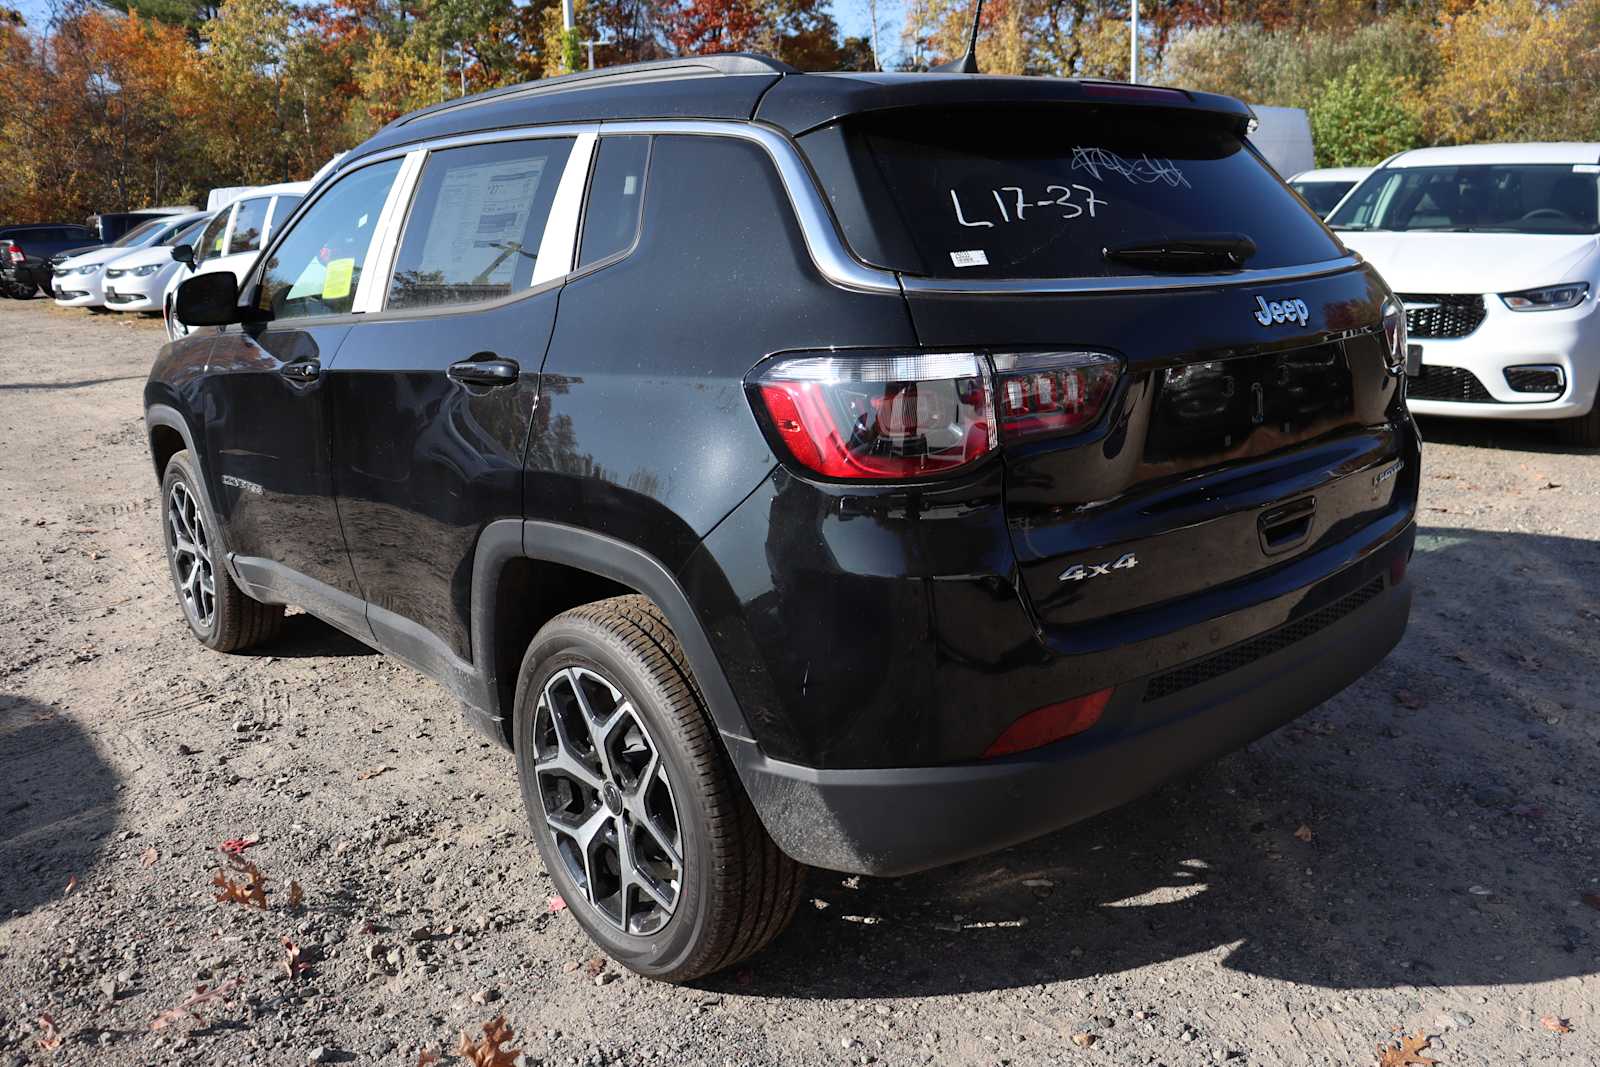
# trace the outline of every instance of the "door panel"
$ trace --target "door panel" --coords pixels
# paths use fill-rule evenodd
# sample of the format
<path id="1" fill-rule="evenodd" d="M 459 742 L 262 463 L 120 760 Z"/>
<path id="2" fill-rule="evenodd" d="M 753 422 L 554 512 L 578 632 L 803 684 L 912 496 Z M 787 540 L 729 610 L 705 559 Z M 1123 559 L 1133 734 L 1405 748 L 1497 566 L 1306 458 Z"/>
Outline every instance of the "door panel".
<path id="1" fill-rule="evenodd" d="M 233 326 L 216 335 L 207 377 L 202 388 L 210 467 L 221 487 L 215 501 L 230 553 L 276 565 L 265 573 L 292 572 L 315 582 L 304 591 L 273 591 L 332 621 L 349 612 L 348 597 L 360 597 L 340 530 L 328 460 L 329 436 L 325 412 L 325 374 L 350 328 L 347 323 L 295 326 L 287 323 L 245 330 Z M 345 595 L 338 598 L 324 598 L 317 585 Z"/>
<path id="2" fill-rule="evenodd" d="M 327 382 L 334 419 L 334 481 L 355 574 L 368 600 L 375 629 L 397 625 L 388 614 L 422 627 L 459 659 L 470 662 L 470 589 L 473 554 L 481 528 L 499 518 L 521 518 L 522 462 L 537 392 L 538 371 L 554 322 L 558 291 L 550 290 L 498 308 L 465 315 L 366 323 L 354 327 Z M 448 376 L 449 365 L 486 353 L 517 363 L 520 375 L 510 384 L 491 386 L 459 383 Z"/>

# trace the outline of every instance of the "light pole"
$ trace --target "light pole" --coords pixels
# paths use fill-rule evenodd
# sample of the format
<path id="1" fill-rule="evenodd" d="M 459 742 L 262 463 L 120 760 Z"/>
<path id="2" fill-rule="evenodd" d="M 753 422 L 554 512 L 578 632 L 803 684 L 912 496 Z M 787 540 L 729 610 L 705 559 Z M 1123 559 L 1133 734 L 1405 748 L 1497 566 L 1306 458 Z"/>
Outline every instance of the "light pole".
<path id="1" fill-rule="evenodd" d="M 1139 41 L 1139 5 L 1138 0 L 1131 0 L 1130 17 L 1130 36 L 1131 40 L 1130 55 L 1130 83 L 1138 83 Z"/>

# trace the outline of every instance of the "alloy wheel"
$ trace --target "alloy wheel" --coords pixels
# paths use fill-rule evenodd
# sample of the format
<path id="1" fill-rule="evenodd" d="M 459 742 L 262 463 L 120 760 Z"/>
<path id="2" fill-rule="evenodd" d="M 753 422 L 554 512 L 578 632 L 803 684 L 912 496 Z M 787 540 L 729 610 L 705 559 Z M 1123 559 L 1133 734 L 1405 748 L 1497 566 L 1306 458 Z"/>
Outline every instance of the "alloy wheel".
<path id="1" fill-rule="evenodd" d="M 185 612 L 197 629 L 204 631 L 211 629 L 216 611 L 215 577 L 208 531 L 197 500 L 184 482 L 178 481 L 171 486 L 168 503 L 168 522 L 170 533 L 170 550 L 180 596 Z"/>
<path id="2" fill-rule="evenodd" d="M 674 913 L 683 881 L 683 849 L 681 824 L 661 751 L 629 698 L 593 668 L 574 666 L 556 672 L 546 682 L 538 700 L 534 728 L 534 769 L 545 821 L 554 838 L 559 859 L 594 911 L 625 934 L 647 935 L 660 931 Z"/>

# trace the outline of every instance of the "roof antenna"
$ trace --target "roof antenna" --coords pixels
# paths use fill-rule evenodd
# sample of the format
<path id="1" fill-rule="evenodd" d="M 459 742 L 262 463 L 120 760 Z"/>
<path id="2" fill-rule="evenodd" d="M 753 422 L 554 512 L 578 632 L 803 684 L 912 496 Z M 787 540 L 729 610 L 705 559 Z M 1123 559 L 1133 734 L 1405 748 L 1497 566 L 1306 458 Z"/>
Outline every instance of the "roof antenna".
<path id="1" fill-rule="evenodd" d="M 983 0 L 976 0 L 968 48 L 963 57 L 930 68 L 931 73 L 952 73 L 975 74 L 980 73 L 976 55 L 976 50 Z"/>

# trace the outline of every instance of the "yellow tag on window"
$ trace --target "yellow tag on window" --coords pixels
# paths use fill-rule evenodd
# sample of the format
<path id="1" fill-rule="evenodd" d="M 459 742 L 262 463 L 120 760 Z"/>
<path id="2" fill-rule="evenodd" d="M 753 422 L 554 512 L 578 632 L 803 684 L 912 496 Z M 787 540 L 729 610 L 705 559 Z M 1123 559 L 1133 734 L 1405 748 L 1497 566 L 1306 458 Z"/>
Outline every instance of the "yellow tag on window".
<path id="1" fill-rule="evenodd" d="M 341 299 L 350 295 L 355 262 L 353 258 L 344 258 L 331 261 L 327 264 L 321 296 L 325 300 Z"/>

